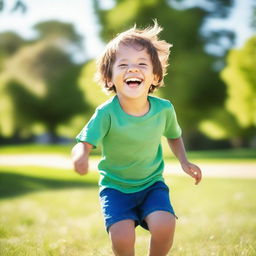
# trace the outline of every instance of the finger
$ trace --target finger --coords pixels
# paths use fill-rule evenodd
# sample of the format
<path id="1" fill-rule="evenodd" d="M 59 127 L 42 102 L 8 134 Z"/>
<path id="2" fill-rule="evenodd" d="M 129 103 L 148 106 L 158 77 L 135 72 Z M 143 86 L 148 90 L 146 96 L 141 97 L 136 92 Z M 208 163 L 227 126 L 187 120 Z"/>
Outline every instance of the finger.
<path id="1" fill-rule="evenodd" d="M 75 167 L 75 170 L 78 174 L 83 175 L 86 173 L 85 168 L 82 166 L 79 166 Z"/>
<path id="2" fill-rule="evenodd" d="M 193 173 L 193 177 L 195 180 L 195 184 L 196 186 L 199 182 L 198 175 L 198 173 L 194 171 Z"/>
<path id="3" fill-rule="evenodd" d="M 78 170 L 79 173 L 84 173 L 87 168 L 88 168 L 88 164 L 87 166 L 86 164 L 82 162 L 83 163 L 79 163 L 75 164 L 75 169 Z"/>
<path id="4" fill-rule="evenodd" d="M 198 184 L 200 182 L 202 178 L 202 174 L 201 169 L 198 176 L 200 177 L 198 178 L 199 180 Z"/>
<path id="5" fill-rule="evenodd" d="M 83 175 L 87 173 L 85 169 L 81 169 L 77 171 L 79 172 L 78 173 L 81 175 Z"/>
<path id="6" fill-rule="evenodd" d="M 201 181 L 202 177 L 202 173 L 200 168 L 198 166 L 198 183 Z"/>
<path id="7" fill-rule="evenodd" d="M 200 169 L 198 172 L 197 170 L 196 181 L 195 185 L 196 185 L 200 182 L 202 177 L 201 173 Z"/>
<path id="8" fill-rule="evenodd" d="M 192 176 L 195 180 L 195 185 L 197 185 L 201 180 L 201 171 L 198 167 L 194 167 L 191 171 L 192 171 Z"/>

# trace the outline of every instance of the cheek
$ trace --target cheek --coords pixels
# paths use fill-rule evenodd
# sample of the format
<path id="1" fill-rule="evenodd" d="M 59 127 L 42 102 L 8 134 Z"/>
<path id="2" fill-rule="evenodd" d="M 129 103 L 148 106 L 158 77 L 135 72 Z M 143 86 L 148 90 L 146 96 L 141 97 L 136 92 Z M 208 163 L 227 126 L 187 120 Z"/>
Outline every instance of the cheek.
<path id="1" fill-rule="evenodd" d="M 118 70 L 113 70 L 112 76 L 112 80 L 115 79 L 113 80 L 121 79 L 123 77 L 124 73 L 124 71 L 120 70 L 116 71 Z"/>

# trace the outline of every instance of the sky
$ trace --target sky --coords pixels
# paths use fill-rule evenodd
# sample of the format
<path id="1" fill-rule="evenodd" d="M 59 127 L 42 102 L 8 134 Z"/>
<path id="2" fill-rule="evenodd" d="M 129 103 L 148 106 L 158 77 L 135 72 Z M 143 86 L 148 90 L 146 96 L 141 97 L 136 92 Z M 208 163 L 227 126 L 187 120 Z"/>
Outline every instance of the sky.
<path id="1" fill-rule="evenodd" d="M 36 37 L 36 34 L 32 26 L 39 22 L 56 19 L 60 21 L 72 23 L 75 25 L 77 32 L 85 38 L 83 45 L 88 52 L 87 57 L 94 57 L 98 55 L 105 45 L 98 38 L 99 27 L 97 25 L 97 21 L 94 17 L 90 0 L 72 0 L 74 1 L 66 0 L 24 0 L 28 7 L 28 11 L 24 14 L 17 12 L 10 14 L 10 10 L 13 6 L 16 0 L 7 0 L 6 10 L 0 14 L 0 32 L 12 30 L 16 32 L 26 39 Z"/>
<path id="2" fill-rule="evenodd" d="M 4 11 L 0 13 L 0 33 L 6 31 L 14 31 L 26 39 L 30 39 L 37 36 L 33 28 L 33 24 L 51 19 L 56 19 L 65 22 L 69 22 L 74 24 L 78 33 L 82 35 L 85 39 L 83 43 L 84 46 L 87 51 L 87 55 L 81 56 L 81 59 L 88 57 L 93 58 L 99 55 L 104 46 L 98 36 L 99 32 L 99 27 L 96 18 L 93 14 L 91 0 L 23 0 L 27 4 L 29 9 L 24 15 L 18 11 L 10 14 L 10 10 L 13 6 L 16 0 L 6 0 L 6 7 Z M 206 28 L 229 28 L 237 32 L 238 38 L 235 47 L 240 48 L 248 38 L 252 36 L 253 32 L 248 28 L 249 18 L 249 11 L 254 0 L 236 0 L 234 11 L 231 14 L 229 19 L 225 21 L 221 20 L 209 20 L 206 24 Z M 104 0 L 99 3 L 104 4 L 103 8 L 111 8 L 113 4 L 112 0 Z"/>

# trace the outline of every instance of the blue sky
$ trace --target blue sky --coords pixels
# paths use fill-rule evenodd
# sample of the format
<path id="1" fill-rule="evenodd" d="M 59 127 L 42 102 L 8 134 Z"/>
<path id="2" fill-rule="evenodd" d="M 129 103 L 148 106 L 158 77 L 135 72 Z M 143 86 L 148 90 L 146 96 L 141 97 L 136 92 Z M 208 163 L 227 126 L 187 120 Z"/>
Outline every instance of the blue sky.
<path id="1" fill-rule="evenodd" d="M 61 21 L 73 23 L 80 34 L 85 37 L 84 44 L 88 52 L 87 56 L 94 57 L 100 53 L 104 45 L 99 39 L 98 36 L 99 27 L 97 25 L 97 21 L 94 16 L 92 11 L 91 0 L 85 0 L 24 0 L 24 2 L 28 4 L 29 8 L 28 12 L 24 15 L 18 12 L 16 12 L 10 15 L 9 11 L 16 0 L 8 0 L 7 3 L 6 10 L 0 14 L 0 32 L 11 30 L 16 32 L 26 38 L 31 38 L 36 36 L 35 32 L 32 30 L 33 25 L 41 21 L 52 19 L 57 19 Z M 209 20 L 206 25 L 211 28 L 221 27 L 222 28 L 232 28 L 238 35 L 236 47 L 241 47 L 243 44 L 253 33 L 248 27 L 249 19 L 249 10 L 252 6 L 253 0 L 236 0 L 236 7 L 232 13 L 229 20 L 225 21 L 219 20 Z M 104 4 L 104 9 L 112 6 L 112 0 L 105 0 L 100 2 Z"/>

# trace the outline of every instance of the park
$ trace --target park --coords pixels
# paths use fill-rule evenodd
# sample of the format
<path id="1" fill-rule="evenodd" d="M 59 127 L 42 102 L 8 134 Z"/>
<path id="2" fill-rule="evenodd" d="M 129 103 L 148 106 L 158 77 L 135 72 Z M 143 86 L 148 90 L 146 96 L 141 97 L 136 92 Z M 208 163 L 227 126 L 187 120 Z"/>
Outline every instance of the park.
<path id="1" fill-rule="evenodd" d="M 0 202 L 1 216 L 0 220 L 1 234 L 1 244 L 0 255 L 12 256 L 21 255 L 75 255 L 97 255 L 108 256 L 112 255 L 101 214 L 98 196 L 98 174 L 94 162 L 99 161 L 100 155 L 93 155 L 90 172 L 87 176 L 80 176 L 74 172 L 70 164 L 70 146 L 39 146 L 27 145 L 18 147 L 6 147 L 0 149 Z M 213 167 L 217 165 L 237 165 L 241 167 L 240 176 L 231 170 L 226 176 L 222 173 L 208 176 L 207 170 L 202 169 L 204 177 L 202 183 L 199 187 L 193 186 L 193 181 L 181 174 L 182 170 L 177 170 L 177 163 L 168 153 L 166 157 L 168 164 L 173 170 L 166 171 L 165 178 L 171 189 L 171 197 L 178 216 L 177 234 L 175 238 L 175 245 L 172 251 L 174 255 L 246 255 L 253 256 L 256 252 L 255 216 L 256 208 L 254 196 L 256 192 L 255 182 L 256 178 L 256 168 L 255 151 L 247 151 L 213 152 L 190 153 L 190 157 L 197 163 L 207 164 Z M 148 245 L 148 239 L 147 232 L 141 228 L 137 228 L 137 237 L 139 241 L 136 248 L 137 256 L 143 256 Z M 26 152 L 27 158 L 22 164 L 20 162 Z M 246 173 L 246 167 L 253 168 L 251 172 Z M 4 161 L 9 156 L 13 157 L 8 159 L 8 165 Z M 54 159 L 60 163 L 55 164 Z"/>
<path id="2" fill-rule="evenodd" d="M 99 200 L 99 185 L 102 177 L 98 170 L 98 164 L 106 155 L 104 150 L 109 144 L 103 143 L 114 123 L 113 115 L 123 122 L 123 117 L 116 108 L 110 119 L 102 118 L 99 126 L 106 132 L 97 147 L 90 152 L 88 175 L 79 175 L 74 164 L 72 149 L 77 141 L 77 136 L 98 110 L 98 106 L 113 99 L 116 94 L 119 101 L 126 94 L 121 94 L 129 84 L 135 94 L 144 86 L 144 96 L 133 100 L 130 96 L 125 98 L 133 107 L 145 99 L 144 112 L 134 116 L 123 110 L 129 120 L 144 117 L 153 109 L 149 98 L 174 106 L 172 112 L 178 137 L 168 137 L 164 131 L 158 139 L 154 129 L 146 134 L 151 136 L 148 145 L 139 148 L 133 147 L 136 152 L 145 152 L 156 137 L 164 164 L 162 171 L 164 180 L 170 190 L 169 195 L 177 217 L 174 244 L 167 256 L 256 256 L 256 109 L 255 105 L 256 93 L 256 54 L 255 49 L 256 7 L 252 0 L 241 1 L 235 0 L 215 0 L 210 3 L 190 0 L 159 0 L 141 1 L 123 0 L 101 1 L 96 0 L 50 1 L 0 0 L 0 213 L 0 256 L 113 256 L 111 243 L 105 228 Z M 130 28 L 144 29 L 157 24 L 163 29 L 157 37 L 168 42 L 168 50 L 165 56 L 153 43 L 159 39 L 150 39 L 157 56 L 142 63 L 130 77 L 112 83 L 116 74 L 113 70 L 120 48 L 110 59 L 113 66 L 102 89 L 99 85 L 99 58 L 110 39 Z M 138 226 L 136 230 L 135 256 L 145 256 L 149 249 L 150 233 Z M 201 168 L 203 180 L 197 185 L 187 174 L 181 161 L 184 157 Z M 129 50 L 149 57 L 149 49 L 122 48 L 126 63 L 121 65 L 123 71 L 131 62 Z M 186 152 L 180 157 L 170 144 L 171 138 L 184 141 Z M 152 64 L 152 70 L 148 75 L 154 82 L 146 84 L 147 73 L 142 69 Z M 171 114 L 155 126 L 160 131 L 161 124 L 167 128 Z M 111 152 L 119 153 L 124 146 L 122 140 Z M 141 126 L 141 134 L 146 133 L 148 126 Z M 161 68 L 156 72 L 156 61 Z M 120 140 L 112 137 L 112 143 Z M 93 136 L 98 132 L 91 129 Z"/>

